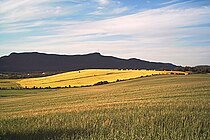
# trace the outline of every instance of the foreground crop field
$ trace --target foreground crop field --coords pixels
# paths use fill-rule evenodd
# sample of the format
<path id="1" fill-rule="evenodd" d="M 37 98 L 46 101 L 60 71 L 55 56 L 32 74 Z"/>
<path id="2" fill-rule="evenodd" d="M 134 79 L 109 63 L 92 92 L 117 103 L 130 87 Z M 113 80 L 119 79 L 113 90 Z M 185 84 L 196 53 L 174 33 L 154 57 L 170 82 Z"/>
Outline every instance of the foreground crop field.
<path id="1" fill-rule="evenodd" d="M 89 139 L 115 139 L 119 140 L 124 139 L 126 140 L 133 139 L 210 139 L 210 74 L 202 75 L 164 75 L 141 78 L 104 85 L 91 87 L 44 90 L 1 90 L 0 105 L 0 139 Z"/>
<path id="2" fill-rule="evenodd" d="M 69 84 L 71 87 L 78 86 L 84 86 L 93 85 L 101 81 L 103 81 L 114 82 L 118 80 L 124 80 L 145 76 L 161 74 L 169 74 L 173 72 L 169 71 L 165 71 L 145 70 L 119 70 L 101 69 L 88 69 L 90 70 L 85 70 L 69 72 L 64 73 L 46 77 L 25 79 L 17 82 L 17 83 L 23 87 L 33 88 L 34 87 L 38 87 L 36 88 L 43 87 L 41 88 L 49 87 L 53 88 L 60 87 L 69 87 Z M 173 73 L 181 74 L 185 74 L 187 73 L 175 71 Z"/>

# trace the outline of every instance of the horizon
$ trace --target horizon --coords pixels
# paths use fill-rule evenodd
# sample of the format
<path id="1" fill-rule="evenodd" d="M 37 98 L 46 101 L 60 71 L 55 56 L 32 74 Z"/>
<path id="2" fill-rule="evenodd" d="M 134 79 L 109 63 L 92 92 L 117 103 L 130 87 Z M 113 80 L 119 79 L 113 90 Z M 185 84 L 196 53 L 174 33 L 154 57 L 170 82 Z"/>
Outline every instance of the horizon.
<path id="1" fill-rule="evenodd" d="M 79 2 L 74 0 L 44 0 L 40 1 L 26 0 L 20 2 L 13 0 L 4 0 L 0 2 L 0 57 L 11 54 L 13 52 L 21 53 L 24 52 L 37 52 L 49 54 L 68 55 L 87 54 L 97 52 L 106 56 L 112 56 L 126 59 L 135 58 L 152 62 L 158 62 L 169 63 L 184 66 L 210 65 L 210 1 L 206 0 L 199 1 L 195 0 L 135 0 L 131 1 L 127 0 L 122 1 L 118 0 L 84 0 Z"/>
<path id="2" fill-rule="evenodd" d="M 81 54 L 64 54 L 66 53 L 60 54 L 53 53 L 37 52 L 11 52 L 10 54 L 6 55 L 0 56 L 0 58 L 7 56 L 7 57 L 11 55 L 12 54 L 19 54 L 28 53 L 28 54 L 32 53 L 30 54 L 35 53 L 42 54 L 53 55 L 57 55 L 64 56 L 62 55 L 70 56 L 83 55 L 96 54 L 96 53 L 101 55 L 102 56 L 110 57 L 114 57 L 116 58 L 128 60 L 131 59 L 136 59 L 149 62 L 163 63 L 167 63 L 172 64 L 178 66 L 186 67 L 190 66 L 188 67 L 203 66 L 210 66 L 210 65 L 204 64 L 197 65 L 191 66 L 187 65 L 183 66 L 184 65 L 178 65 L 174 63 L 170 62 L 154 61 L 146 60 L 141 58 L 133 57 L 126 58 L 114 56 L 106 54 L 102 54 L 101 52 L 92 52 Z"/>

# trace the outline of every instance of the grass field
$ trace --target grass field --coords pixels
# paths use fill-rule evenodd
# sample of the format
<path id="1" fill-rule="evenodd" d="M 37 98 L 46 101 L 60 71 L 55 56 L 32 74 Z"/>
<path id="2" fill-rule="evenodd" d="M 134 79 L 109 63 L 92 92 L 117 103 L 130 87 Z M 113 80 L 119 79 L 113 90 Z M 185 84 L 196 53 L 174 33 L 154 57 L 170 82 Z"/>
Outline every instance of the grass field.
<path id="1" fill-rule="evenodd" d="M 0 90 L 0 105 L 0 139 L 89 139 L 100 139 L 104 140 L 111 139 L 121 140 L 138 139 L 201 139 L 210 139 L 210 74 L 204 74 L 202 75 L 164 75 L 140 78 L 105 85 L 89 87 L 60 89 L 42 90 Z"/>
<path id="2" fill-rule="evenodd" d="M 118 80 L 125 80 L 139 77 L 143 76 L 147 76 L 156 74 L 169 74 L 173 72 L 169 71 L 165 71 L 145 70 L 119 70 L 101 69 L 88 69 L 90 70 L 85 70 L 69 72 L 64 73 L 51 76 L 44 77 L 38 78 L 34 78 L 24 79 L 16 82 L 23 87 L 33 88 L 34 87 L 38 87 L 36 88 L 43 87 L 41 88 L 49 87 L 53 88 L 60 87 L 69 87 L 69 84 L 71 87 L 78 86 L 84 86 L 93 85 L 97 83 L 102 81 L 115 82 Z M 173 73 L 185 74 L 187 73 L 175 71 Z"/>

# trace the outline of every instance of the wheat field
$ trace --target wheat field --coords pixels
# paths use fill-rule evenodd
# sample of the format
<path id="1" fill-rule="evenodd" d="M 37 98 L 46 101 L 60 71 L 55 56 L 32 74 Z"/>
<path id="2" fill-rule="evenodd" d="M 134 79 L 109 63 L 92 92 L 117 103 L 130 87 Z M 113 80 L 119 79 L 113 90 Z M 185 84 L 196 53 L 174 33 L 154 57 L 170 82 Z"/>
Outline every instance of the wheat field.
<path id="1" fill-rule="evenodd" d="M 206 140 L 210 139 L 210 74 L 192 75 L 162 75 L 140 78 L 104 85 L 78 88 L 55 89 L 23 90 L 0 90 L 0 139 L 63 139 L 96 140 L 100 139 L 104 140 L 111 139 L 123 140 L 152 139 L 195 139 Z"/>

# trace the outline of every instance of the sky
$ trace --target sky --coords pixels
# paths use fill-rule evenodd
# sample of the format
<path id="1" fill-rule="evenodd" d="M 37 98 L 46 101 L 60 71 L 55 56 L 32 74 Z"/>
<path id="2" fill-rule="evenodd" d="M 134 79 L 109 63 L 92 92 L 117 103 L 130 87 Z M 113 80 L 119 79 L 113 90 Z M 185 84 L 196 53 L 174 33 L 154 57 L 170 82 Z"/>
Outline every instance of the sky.
<path id="1" fill-rule="evenodd" d="M 138 58 L 144 60 L 160 62 L 169 62 L 177 65 L 188 66 L 203 65 L 205 64 L 210 65 L 210 0 L 0 0 L 0 56 L 8 55 L 13 52 L 40 52 L 58 54 L 69 54 L 69 55 L 99 52 L 103 55 L 114 56 L 122 58 Z"/>

